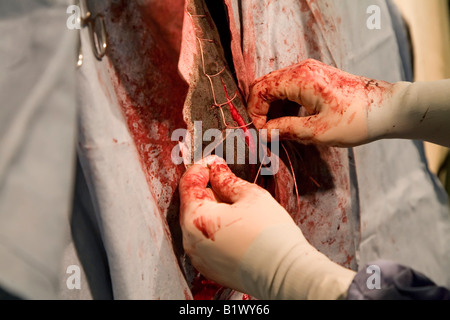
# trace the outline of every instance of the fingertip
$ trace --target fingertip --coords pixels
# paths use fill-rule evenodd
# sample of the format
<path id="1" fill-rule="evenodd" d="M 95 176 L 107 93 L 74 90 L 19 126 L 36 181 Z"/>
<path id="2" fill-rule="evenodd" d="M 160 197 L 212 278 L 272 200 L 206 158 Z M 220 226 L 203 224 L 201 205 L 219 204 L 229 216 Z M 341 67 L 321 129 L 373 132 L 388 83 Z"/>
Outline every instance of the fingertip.
<path id="1" fill-rule="evenodd" d="M 201 164 L 195 164 L 188 168 L 181 178 L 179 185 L 180 191 L 191 188 L 200 187 L 206 187 L 209 181 L 209 169 Z"/>
<path id="2" fill-rule="evenodd" d="M 247 104 L 247 110 L 248 114 L 252 121 L 254 126 L 258 129 L 263 127 L 267 119 L 267 114 L 270 108 L 270 104 L 263 94 L 263 90 L 258 86 L 254 86 L 251 90 L 249 98 Z"/>
<path id="3" fill-rule="evenodd" d="M 210 172 L 210 181 L 213 191 L 219 196 L 222 201 L 229 203 L 233 203 L 239 200 L 243 196 L 245 195 L 247 188 L 252 185 L 248 182 L 236 176 L 231 170 L 226 163 L 216 162 L 211 165 Z"/>
<path id="4" fill-rule="evenodd" d="M 258 129 L 262 129 L 266 123 L 267 118 L 266 116 L 262 116 L 248 113 L 250 114 L 249 115 L 252 120 L 252 122 L 255 128 Z"/>
<path id="5" fill-rule="evenodd" d="M 272 141 L 276 139 L 283 140 L 294 140 L 299 141 L 304 143 L 312 139 L 314 132 L 313 128 L 310 124 L 311 117 L 286 117 L 284 118 L 279 118 L 269 121 L 264 127 L 267 131 L 268 140 Z"/>
<path id="6" fill-rule="evenodd" d="M 214 194 L 211 189 L 207 187 L 209 180 L 209 169 L 201 165 L 193 164 L 186 172 L 181 179 L 179 184 L 180 206 L 180 221 L 182 222 L 190 216 L 201 206 L 206 202 L 217 202 Z"/>
<path id="7" fill-rule="evenodd" d="M 211 163 L 209 167 L 210 171 L 210 173 L 211 181 L 213 177 L 214 178 L 218 177 L 219 175 L 224 173 L 232 175 L 234 175 L 234 174 L 229 167 L 225 161 L 225 160 L 221 159 L 224 161 L 216 161 Z"/>

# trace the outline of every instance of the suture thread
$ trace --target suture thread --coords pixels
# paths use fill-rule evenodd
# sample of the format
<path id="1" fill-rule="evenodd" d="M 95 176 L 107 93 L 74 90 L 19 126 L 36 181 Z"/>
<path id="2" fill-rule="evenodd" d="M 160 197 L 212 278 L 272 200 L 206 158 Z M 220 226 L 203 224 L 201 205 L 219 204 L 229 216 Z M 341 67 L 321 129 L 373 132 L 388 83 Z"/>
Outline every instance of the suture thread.
<path id="1" fill-rule="evenodd" d="M 214 102 L 212 106 L 213 107 L 219 108 L 224 126 L 229 129 L 240 129 L 247 128 L 252 125 L 253 122 L 240 126 L 233 127 L 228 124 L 223 110 L 223 106 L 228 105 L 234 101 L 238 96 L 237 90 L 231 98 L 227 97 L 227 101 L 223 103 L 218 103 L 217 100 L 215 91 L 213 83 L 213 78 L 218 77 L 223 81 L 221 74 L 225 71 L 226 67 L 225 65 L 220 71 L 219 66 L 217 62 L 216 63 L 217 68 L 217 72 L 211 75 L 206 72 L 204 52 L 202 42 L 208 42 L 212 43 L 215 41 L 212 39 L 207 39 L 201 38 L 196 35 L 195 36 L 199 44 L 200 51 L 201 55 L 202 65 L 202 71 L 204 75 L 209 81 L 213 99 Z M 206 18 L 206 15 L 192 15 L 187 9 L 186 12 L 189 16 L 195 28 L 194 17 L 199 18 Z"/>

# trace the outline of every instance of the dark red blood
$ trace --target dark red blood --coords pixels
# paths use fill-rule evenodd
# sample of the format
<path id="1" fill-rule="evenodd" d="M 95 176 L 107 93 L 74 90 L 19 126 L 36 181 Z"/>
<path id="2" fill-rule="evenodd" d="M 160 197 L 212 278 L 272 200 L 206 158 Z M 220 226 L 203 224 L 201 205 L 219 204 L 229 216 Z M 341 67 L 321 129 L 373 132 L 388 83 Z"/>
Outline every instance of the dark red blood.
<path id="1" fill-rule="evenodd" d="M 228 103 L 229 108 L 233 119 L 237 122 L 238 126 L 241 127 L 244 132 L 245 136 L 245 141 L 250 150 L 250 154 L 252 155 L 256 154 L 256 147 L 255 142 L 252 135 L 249 130 L 248 126 L 245 122 L 242 116 L 241 116 L 231 100 L 226 87 L 225 82 L 221 79 Z"/>
<path id="2" fill-rule="evenodd" d="M 354 258 L 354 256 L 347 254 L 347 257 L 345 262 L 344 263 L 345 266 L 350 265 Z"/>
<path id="3" fill-rule="evenodd" d="M 180 46 L 183 11 L 183 0 L 171 0 L 163 2 L 151 1 L 151 5 L 142 5 L 134 1 L 119 1 L 113 2 L 104 16 L 108 35 L 108 57 L 115 71 L 112 75 L 118 101 L 122 109 L 127 124 L 136 146 L 143 169 L 152 192 L 165 219 L 173 196 L 176 191 L 179 179 L 184 171 L 184 166 L 176 166 L 171 159 L 171 153 L 177 142 L 171 140 L 171 135 L 174 130 L 186 127 L 182 115 L 182 110 L 187 91 L 187 85 L 179 75 L 177 66 Z M 161 13 L 165 13 L 163 19 Z"/>
<path id="4" fill-rule="evenodd" d="M 199 273 L 194 279 L 191 285 L 192 290 L 193 294 L 194 300 L 213 300 L 221 294 L 224 290 L 224 288 L 214 282 L 207 279 Z"/>

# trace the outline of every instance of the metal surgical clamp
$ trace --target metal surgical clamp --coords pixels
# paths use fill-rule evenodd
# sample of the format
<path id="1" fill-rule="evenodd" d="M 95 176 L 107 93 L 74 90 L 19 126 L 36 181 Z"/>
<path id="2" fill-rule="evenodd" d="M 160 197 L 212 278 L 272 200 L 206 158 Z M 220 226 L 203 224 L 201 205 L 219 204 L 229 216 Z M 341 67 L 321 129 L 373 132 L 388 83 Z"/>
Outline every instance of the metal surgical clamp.
<path id="1" fill-rule="evenodd" d="M 84 28 L 84 27 L 88 27 L 89 31 L 89 36 L 93 52 L 97 60 L 101 61 L 104 56 L 105 56 L 107 47 L 107 37 L 105 23 L 104 18 L 102 14 L 97 14 L 93 15 L 87 3 L 87 0 L 79 0 L 80 10 L 81 11 L 80 18 L 80 26 Z M 77 66 L 80 67 L 83 62 L 83 54 L 81 48 L 81 40 L 80 40 Z"/>

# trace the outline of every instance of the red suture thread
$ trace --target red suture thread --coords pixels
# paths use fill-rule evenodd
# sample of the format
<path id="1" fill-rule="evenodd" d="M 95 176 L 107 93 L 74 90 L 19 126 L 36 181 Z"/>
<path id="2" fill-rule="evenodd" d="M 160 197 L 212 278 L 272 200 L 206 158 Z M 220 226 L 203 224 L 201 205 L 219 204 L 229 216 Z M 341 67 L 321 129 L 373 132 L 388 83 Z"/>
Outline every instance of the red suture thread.
<path id="1" fill-rule="evenodd" d="M 248 146 L 252 155 L 256 153 L 256 149 L 255 142 L 253 139 L 253 137 L 250 132 L 247 125 L 238 111 L 235 107 L 232 101 L 229 96 L 224 80 L 221 78 L 222 85 L 225 92 L 228 103 L 228 104 L 232 117 L 242 129 L 244 131 L 245 137 L 245 141 Z"/>

